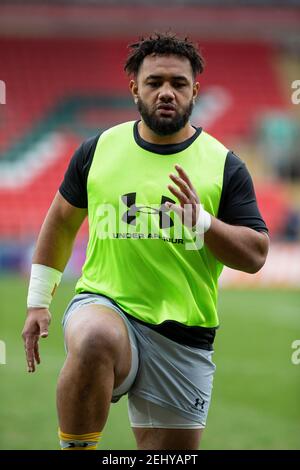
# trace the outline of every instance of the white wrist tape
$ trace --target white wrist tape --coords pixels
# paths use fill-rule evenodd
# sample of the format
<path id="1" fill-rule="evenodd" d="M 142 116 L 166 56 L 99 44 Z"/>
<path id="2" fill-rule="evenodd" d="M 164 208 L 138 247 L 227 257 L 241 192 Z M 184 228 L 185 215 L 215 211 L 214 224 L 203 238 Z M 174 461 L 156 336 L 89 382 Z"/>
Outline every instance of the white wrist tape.
<path id="1" fill-rule="evenodd" d="M 32 307 L 49 308 L 56 288 L 59 284 L 61 280 L 62 274 L 61 272 L 53 268 L 46 266 L 38 264 L 33 264 L 31 270 L 31 274 L 28 293 L 27 302 L 27 307 Z"/>
<path id="2" fill-rule="evenodd" d="M 198 219 L 195 226 L 194 225 L 194 229 L 197 233 L 197 234 L 201 235 L 208 231 L 211 225 L 211 215 L 206 211 L 202 205 L 201 203 L 199 212 Z"/>

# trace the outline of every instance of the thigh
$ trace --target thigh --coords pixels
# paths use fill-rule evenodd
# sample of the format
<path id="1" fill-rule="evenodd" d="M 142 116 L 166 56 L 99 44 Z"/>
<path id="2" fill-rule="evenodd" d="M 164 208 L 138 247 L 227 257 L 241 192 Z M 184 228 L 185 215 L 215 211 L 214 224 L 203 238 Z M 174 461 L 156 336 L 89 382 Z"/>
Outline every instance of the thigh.
<path id="1" fill-rule="evenodd" d="M 135 381 L 129 393 L 129 410 L 136 406 L 136 397 L 144 399 L 183 417 L 189 423 L 193 423 L 200 428 L 205 426 L 210 403 L 215 366 L 212 361 L 213 352 L 181 345 L 142 325 L 135 325 L 136 333 L 139 344 L 139 370 Z M 163 427 L 164 422 L 160 421 L 156 427 Z M 133 428 L 136 420 L 131 420 Z M 139 419 L 139 425 L 142 426 L 143 422 Z"/>
<path id="2" fill-rule="evenodd" d="M 203 429 L 177 429 L 147 428 L 132 428 L 134 433 L 137 444 L 138 450 L 198 450 L 199 448 L 201 437 Z"/>
<path id="3" fill-rule="evenodd" d="M 132 394 L 128 403 L 129 418 L 136 439 L 137 445 L 139 449 L 155 449 L 159 450 L 170 449 L 198 449 L 203 428 L 202 425 L 171 410 Z"/>
<path id="4" fill-rule="evenodd" d="M 65 326 L 65 343 L 68 354 L 79 355 L 89 363 L 93 368 L 94 361 L 103 360 L 108 357 L 112 360 L 114 368 L 115 380 L 114 387 L 118 387 L 125 379 L 128 375 L 131 367 L 131 345 L 128 330 L 124 320 L 114 309 L 108 306 L 90 302 L 84 302 L 81 304 L 77 304 L 74 309 L 70 311 Z"/>

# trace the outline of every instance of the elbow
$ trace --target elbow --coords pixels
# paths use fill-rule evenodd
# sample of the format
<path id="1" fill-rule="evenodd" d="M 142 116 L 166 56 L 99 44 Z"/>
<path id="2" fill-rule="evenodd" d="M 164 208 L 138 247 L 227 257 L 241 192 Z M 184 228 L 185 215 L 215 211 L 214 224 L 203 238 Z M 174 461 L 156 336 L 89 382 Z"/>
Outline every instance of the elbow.
<path id="1" fill-rule="evenodd" d="M 261 270 L 264 265 L 266 260 L 266 256 L 264 257 L 260 256 L 262 257 L 256 257 L 256 259 L 252 261 L 252 263 L 248 265 L 244 272 L 246 272 L 250 274 L 255 274 Z"/>
<path id="2" fill-rule="evenodd" d="M 261 235 L 260 242 L 256 248 L 255 252 L 254 252 L 250 262 L 245 271 L 250 274 L 254 274 L 260 271 L 264 265 L 266 261 L 269 249 L 269 238 L 267 234 L 263 233 Z"/>

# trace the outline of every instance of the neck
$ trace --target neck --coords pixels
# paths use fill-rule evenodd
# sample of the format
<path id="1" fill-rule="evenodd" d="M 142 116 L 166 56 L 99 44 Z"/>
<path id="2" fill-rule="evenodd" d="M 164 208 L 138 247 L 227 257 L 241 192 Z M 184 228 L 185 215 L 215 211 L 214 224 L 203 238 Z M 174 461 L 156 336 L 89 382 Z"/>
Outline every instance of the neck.
<path id="1" fill-rule="evenodd" d="M 173 134 L 165 136 L 161 136 L 155 133 L 147 126 L 143 120 L 141 120 L 138 125 L 138 130 L 141 138 L 150 143 L 157 144 L 175 144 L 180 143 L 192 137 L 195 132 L 195 128 L 188 123 L 181 129 L 177 132 Z"/>

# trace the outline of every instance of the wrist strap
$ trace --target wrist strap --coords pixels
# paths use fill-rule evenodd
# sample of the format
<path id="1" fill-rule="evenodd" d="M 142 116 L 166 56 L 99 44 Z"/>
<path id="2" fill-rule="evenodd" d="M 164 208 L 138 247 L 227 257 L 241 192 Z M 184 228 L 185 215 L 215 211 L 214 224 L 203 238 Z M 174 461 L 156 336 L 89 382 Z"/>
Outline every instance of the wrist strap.
<path id="1" fill-rule="evenodd" d="M 194 225 L 194 230 L 198 233 L 196 234 L 202 235 L 208 231 L 211 225 L 211 214 L 205 210 L 202 204 L 200 204 L 200 208 L 199 212 L 198 219 L 195 226 Z"/>
<path id="2" fill-rule="evenodd" d="M 31 270 L 31 274 L 28 293 L 27 302 L 27 307 L 32 307 L 49 308 L 56 288 L 59 284 L 61 280 L 62 274 L 61 272 L 53 268 L 39 264 L 33 264 Z"/>

